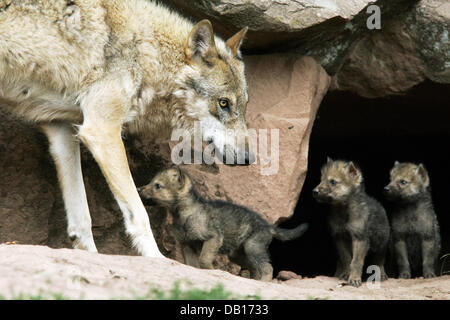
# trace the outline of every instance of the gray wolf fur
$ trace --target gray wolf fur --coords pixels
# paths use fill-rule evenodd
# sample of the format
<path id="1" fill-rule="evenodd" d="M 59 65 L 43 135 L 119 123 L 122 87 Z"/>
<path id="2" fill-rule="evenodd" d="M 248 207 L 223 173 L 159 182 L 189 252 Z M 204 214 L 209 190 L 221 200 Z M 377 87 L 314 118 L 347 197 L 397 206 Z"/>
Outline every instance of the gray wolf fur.
<path id="1" fill-rule="evenodd" d="M 381 272 L 381 280 L 388 279 L 384 268 L 385 256 L 390 232 L 388 219 L 385 210 L 381 204 L 365 192 L 361 170 L 352 162 L 338 160 L 334 161 L 328 157 L 327 163 L 321 168 L 321 182 L 313 191 L 313 196 L 317 201 L 331 204 L 331 211 L 328 220 L 332 236 L 336 245 L 338 256 L 337 268 L 335 276 L 346 281 L 353 286 L 361 286 L 362 271 L 367 253 L 371 251 L 373 255 L 373 263 L 379 267 Z"/>
<path id="2" fill-rule="evenodd" d="M 170 209 L 174 216 L 174 224 L 176 236 L 182 245 L 185 263 L 197 267 L 212 269 L 214 259 L 218 253 L 228 255 L 230 260 L 249 270 L 252 278 L 267 281 L 271 281 L 273 272 L 268 251 L 268 247 L 274 237 L 283 241 L 292 240 L 302 235 L 308 228 L 308 224 L 301 224 L 296 228 L 289 230 L 281 229 L 270 224 L 255 212 L 247 208 L 229 202 L 208 200 L 200 196 L 195 189 L 189 176 L 178 168 L 170 168 L 159 173 L 153 178 L 150 184 L 140 188 L 140 195 L 146 199 L 152 199 L 157 203 Z"/>
<path id="3" fill-rule="evenodd" d="M 436 276 L 435 272 L 438 257 L 440 250 L 440 235 L 438 221 L 433 206 L 431 195 L 431 189 L 429 175 L 423 164 L 403 163 L 396 162 L 390 172 L 390 183 L 384 188 L 384 192 L 387 198 L 392 201 L 394 205 L 391 215 L 392 238 L 394 251 L 398 269 L 398 277 L 407 279 L 411 278 L 412 272 L 418 272 L 422 269 L 423 278 L 431 278 Z"/>
<path id="4" fill-rule="evenodd" d="M 153 237 L 147 213 L 137 192 L 129 168 L 121 136 L 124 132 L 145 134 L 161 140 L 169 139 L 173 129 L 178 128 L 192 132 L 196 121 L 201 124 L 204 140 L 213 142 L 218 152 L 235 157 L 244 153 L 247 164 L 253 161 L 253 155 L 242 148 L 248 148 L 248 134 L 244 116 L 248 98 L 243 62 L 239 49 L 246 32 L 245 28 L 226 41 L 214 36 L 211 23 L 205 19 L 196 25 L 163 6 L 144 0 L 9 0 L 0 2 L 0 106 L 30 122 L 37 123 L 48 137 L 50 144 L 50 151 L 55 161 L 67 213 L 68 233 L 75 248 L 97 252 L 91 229 L 91 220 L 84 187 L 80 161 L 79 142 L 83 142 L 96 159 L 123 214 L 126 230 L 138 252 L 145 256 L 162 257 Z M 244 138 L 247 144 L 238 146 L 223 138 L 226 129 L 232 129 L 240 139 Z"/>

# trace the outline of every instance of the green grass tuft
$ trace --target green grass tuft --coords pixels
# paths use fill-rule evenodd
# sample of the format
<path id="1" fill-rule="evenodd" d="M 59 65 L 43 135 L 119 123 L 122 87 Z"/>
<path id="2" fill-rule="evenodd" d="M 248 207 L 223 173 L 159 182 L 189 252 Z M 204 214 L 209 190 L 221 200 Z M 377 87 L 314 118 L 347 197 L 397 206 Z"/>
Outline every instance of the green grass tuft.
<path id="1" fill-rule="evenodd" d="M 134 299 L 143 300 L 237 300 L 250 299 L 259 300 L 262 298 L 258 295 L 246 296 L 237 295 L 225 289 L 224 284 L 218 284 L 208 290 L 206 289 L 192 288 L 182 289 L 180 281 L 176 281 L 173 286 L 171 290 L 163 290 L 159 288 L 154 288 L 150 289 L 148 293 L 143 296 L 138 296 Z"/>

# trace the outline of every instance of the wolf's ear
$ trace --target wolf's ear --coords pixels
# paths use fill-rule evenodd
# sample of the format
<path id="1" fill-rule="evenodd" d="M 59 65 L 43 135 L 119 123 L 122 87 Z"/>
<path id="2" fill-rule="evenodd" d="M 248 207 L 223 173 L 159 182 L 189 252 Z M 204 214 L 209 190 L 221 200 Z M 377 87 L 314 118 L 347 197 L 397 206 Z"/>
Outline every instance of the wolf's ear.
<path id="1" fill-rule="evenodd" d="M 178 172 L 177 178 L 177 182 L 179 186 L 180 190 L 184 185 L 185 179 L 184 174 L 178 166 L 177 169 L 177 174 Z"/>
<path id="2" fill-rule="evenodd" d="M 238 57 L 239 49 L 248 30 L 248 27 L 245 27 L 231 37 L 226 41 L 226 45 L 231 49 L 233 54 L 236 58 L 237 55 Z"/>
<path id="3" fill-rule="evenodd" d="M 429 183 L 429 178 L 428 173 L 424 165 L 422 163 L 420 164 L 419 164 L 416 170 L 416 174 L 421 177 L 421 178 L 424 182 L 425 187 L 428 187 Z"/>
<path id="4" fill-rule="evenodd" d="M 191 31 L 188 37 L 187 42 L 185 48 L 185 53 L 189 63 L 200 62 L 211 63 L 211 59 L 217 56 L 217 52 L 215 44 L 214 35 L 212 27 L 210 21 L 205 19 L 196 24 Z"/>
<path id="5" fill-rule="evenodd" d="M 394 166 L 398 166 L 400 164 L 399 161 L 395 161 Z"/>
<path id="6" fill-rule="evenodd" d="M 353 176 L 355 176 L 359 175 L 359 171 L 356 167 L 353 162 L 350 162 L 348 165 L 348 172 Z"/>
<path id="7" fill-rule="evenodd" d="M 329 157 L 327 157 L 327 163 L 329 163 L 333 162 L 333 159 Z"/>

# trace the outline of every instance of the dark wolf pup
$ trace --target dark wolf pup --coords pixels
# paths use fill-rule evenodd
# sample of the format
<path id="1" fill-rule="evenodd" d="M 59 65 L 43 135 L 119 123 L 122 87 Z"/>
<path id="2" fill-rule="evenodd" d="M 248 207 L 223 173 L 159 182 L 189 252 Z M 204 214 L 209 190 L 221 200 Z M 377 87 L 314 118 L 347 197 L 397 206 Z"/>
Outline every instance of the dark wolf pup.
<path id="1" fill-rule="evenodd" d="M 436 262 L 440 251 L 440 238 L 439 227 L 435 212 L 432 203 L 430 181 L 427 171 L 423 164 L 403 163 L 396 162 L 390 173 L 390 182 L 384 189 L 386 197 L 394 203 L 391 220 L 392 226 L 392 237 L 396 260 L 399 270 L 399 277 L 407 279 L 411 277 L 411 270 L 416 271 L 420 271 L 420 263 L 422 258 L 422 270 L 424 278 L 428 278 L 435 277 Z"/>
<path id="2" fill-rule="evenodd" d="M 178 168 L 173 167 L 160 172 L 152 179 L 151 183 L 139 189 L 140 195 L 146 199 L 151 199 L 161 205 L 170 209 L 174 215 L 174 228 L 177 238 L 182 245 L 185 263 L 192 266 L 208 269 L 212 269 L 215 257 L 219 253 L 228 255 L 230 260 L 249 270 L 252 278 L 265 281 L 271 281 L 273 272 L 268 251 L 268 247 L 274 237 L 283 241 L 292 240 L 302 235 L 309 226 L 305 223 L 292 230 L 281 229 L 271 225 L 256 213 L 247 208 L 228 202 L 204 199 L 196 191 L 189 176 Z"/>
<path id="3" fill-rule="evenodd" d="M 365 192 L 362 173 L 352 162 L 334 161 L 329 158 L 327 162 L 321 169 L 321 182 L 313 191 L 314 198 L 319 202 L 329 203 L 331 207 L 331 213 L 328 220 L 333 238 L 336 245 L 338 256 L 337 268 L 335 276 L 348 281 L 351 286 L 360 286 L 362 271 L 366 255 L 370 250 L 373 254 L 373 261 L 380 269 L 380 280 L 386 280 L 387 276 L 384 269 L 385 255 L 389 239 L 389 223 L 384 209 L 381 204 Z"/>

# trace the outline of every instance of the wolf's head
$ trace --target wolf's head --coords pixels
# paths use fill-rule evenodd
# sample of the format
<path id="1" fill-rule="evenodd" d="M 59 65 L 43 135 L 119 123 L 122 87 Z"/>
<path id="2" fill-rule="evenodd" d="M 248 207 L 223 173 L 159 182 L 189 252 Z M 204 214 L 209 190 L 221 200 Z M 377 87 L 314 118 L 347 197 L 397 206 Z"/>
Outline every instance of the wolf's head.
<path id="1" fill-rule="evenodd" d="M 177 167 L 171 167 L 173 168 L 166 169 L 158 173 L 149 184 L 138 188 L 138 192 L 143 199 L 147 199 L 155 201 L 158 204 L 170 208 L 177 204 L 180 201 L 187 197 L 192 189 L 192 184 L 189 176 Z"/>
<path id="2" fill-rule="evenodd" d="M 429 191 L 430 183 L 428 174 L 423 164 L 403 163 L 396 162 L 390 172 L 390 183 L 384 188 L 384 192 L 387 198 L 393 200 L 408 201 L 412 200 Z"/>
<path id="3" fill-rule="evenodd" d="M 178 76 L 177 83 L 181 88 L 174 93 L 183 103 L 185 112 L 191 123 L 198 121 L 201 129 L 203 141 L 213 143 L 217 152 L 226 157 L 227 164 L 249 164 L 254 162 L 254 156 L 249 149 L 249 140 L 245 117 L 246 108 L 248 101 L 247 84 L 245 78 L 243 61 L 239 49 L 247 30 L 244 28 L 225 42 L 214 35 L 211 23 L 206 19 L 194 26 L 188 37 L 185 46 L 186 65 Z"/>
<path id="4" fill-rule="evenodd" d="M 363 187 L 363 178 L 360 170 L 353 162 L 349 162 L 338 160 L 334 161 L 328 157 L 327 163 L 321 168 L 321 182 L 313 191 L 313 196 L 318 202 L 337 203 L 345 203 L 351 194 Z"/>

